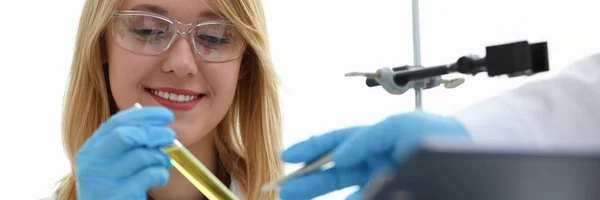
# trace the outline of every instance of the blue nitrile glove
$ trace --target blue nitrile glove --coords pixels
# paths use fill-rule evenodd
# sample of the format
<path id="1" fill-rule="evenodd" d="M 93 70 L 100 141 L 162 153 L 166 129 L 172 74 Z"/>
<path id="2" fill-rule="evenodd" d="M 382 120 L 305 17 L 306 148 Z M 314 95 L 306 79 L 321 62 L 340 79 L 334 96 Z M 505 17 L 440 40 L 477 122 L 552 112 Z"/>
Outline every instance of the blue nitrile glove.
<path id="1" fill-rule="evenodd" d="M 163 152 L 158 148 L 172 146 L 176 134 L 166 126 L 173 121 L 174 115 L 170 110 L 160 107 L 147 107 L 140 109 L 134 108 L 117 113 L 99 127 L 75 155 L 78 200 L 92 200 L 107 199 L 122 200 L 129 199 L 146 200 L 148 188 L 166 184 L 169 176 L 169 169 L 171 165 L 168 155 Z"/>
<path id="2" fill-rule="evenodd" d="M 333 157 L 334 167 L 324 171 L 316 172 L 295 178 L 282 184 L 280 190 L 280 197 L 285 200 L 294 199 L 309 199 L 326 194 L 333 191 L 357 185 L 362 188 L 369 181 L 380 173 L 394 168 L 408 157 L 412 152 L 418 148 L 425 136 L 432 134 L 442 134 L 450 136 L 469 137 L 463 127 L 456 121 L 450 118 L 430 114 L 419 111 L 394 115 L 374 125 L 354 127 L 334 131 L 318 136 L 314 136 L 307 140 L 294 145 L 282 152 L 282 161 L 290 163 L 298 163 L 309 162 L 328 152 L 333 151 Z M 359 199 L 362 189 L 346 198 L 349 199 Z"/>

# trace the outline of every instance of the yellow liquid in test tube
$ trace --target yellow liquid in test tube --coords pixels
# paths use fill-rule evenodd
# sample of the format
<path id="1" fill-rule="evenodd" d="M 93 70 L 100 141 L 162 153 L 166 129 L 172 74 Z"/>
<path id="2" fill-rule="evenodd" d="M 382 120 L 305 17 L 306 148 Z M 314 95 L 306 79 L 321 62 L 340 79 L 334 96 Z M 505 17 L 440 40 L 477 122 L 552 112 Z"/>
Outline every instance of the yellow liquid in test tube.
<path id="1" fill-rule="evenodd" d="M 170 156 L 173 166 L 179 171 L 197 188 L 210 200 L 237 200 L 237 197 L 215 176 L 188 151 L 179 141 L 175 140 L 175 146 L 162 149 Z"/>
<path id="2" fill-rule="evenodd" d="M 173 146 L 161 149 L 168 154 L 174 167 L 181 173 L 205 196 L 210 200 L 238 200 L 238 198 L 209 170 L 188 150 L 176 139 Z M 142 107 L 139 103 L 135 103 L 134 107 L 142 109 Z"/>

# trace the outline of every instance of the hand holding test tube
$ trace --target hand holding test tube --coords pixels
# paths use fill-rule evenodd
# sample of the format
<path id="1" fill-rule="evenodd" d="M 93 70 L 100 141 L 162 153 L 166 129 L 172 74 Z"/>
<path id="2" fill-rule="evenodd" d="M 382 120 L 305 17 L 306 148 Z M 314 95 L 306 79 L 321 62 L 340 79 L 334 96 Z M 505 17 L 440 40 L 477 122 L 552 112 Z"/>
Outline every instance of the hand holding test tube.
<path id="1" fill-rule="evenodd" d="M 121 111 L 111 116 L 99 125 L 78 149 L 74 156 L 74 177 L 77 187 L 76 193 L 78 200 L 111 199 L 130 199 L 134 197 L 145 198 L 149 189 L 167 184 L 169 177 L 169 170 L 172 166 L 170 159 L 161 149 L 172 146 L 176 134 L 166 126 L 172 123 L 174 117 L 171 111 L 164 108 L 154 107 L 141 109 L 133 108 Z"/>
<path id="2" fill-rule="evenodd" d="M 168 148 L 163 149 L 169 156 L 173 165 L 179 171 L 201 192 L 210 200 L 238 200 L 238 198 L 209 170 L 188 150 L 176 139 L 173 146 Z M 135 103 L 135 108 L 141 109 L 142 107 L 139 103 Z"/>

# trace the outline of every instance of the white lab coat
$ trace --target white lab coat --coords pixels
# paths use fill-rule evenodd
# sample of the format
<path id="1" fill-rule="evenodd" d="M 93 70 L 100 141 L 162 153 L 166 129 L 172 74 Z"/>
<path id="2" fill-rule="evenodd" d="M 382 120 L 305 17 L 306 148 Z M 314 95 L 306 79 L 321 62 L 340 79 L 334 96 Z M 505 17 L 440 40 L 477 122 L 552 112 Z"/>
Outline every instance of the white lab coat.
<path id="1" fill-rule="evenodd" d="M 574 144 L 600 146 L 600 53 L 584 58 L 572 64 L 559 73 L 556 77 L 528 83 L 518 88 L 509 91 L 474 105 L 453 115 L 457 119 L 464 125 L 475 142 L 516 142 L 530 146 L 551 147 L 567 144 Z"/>

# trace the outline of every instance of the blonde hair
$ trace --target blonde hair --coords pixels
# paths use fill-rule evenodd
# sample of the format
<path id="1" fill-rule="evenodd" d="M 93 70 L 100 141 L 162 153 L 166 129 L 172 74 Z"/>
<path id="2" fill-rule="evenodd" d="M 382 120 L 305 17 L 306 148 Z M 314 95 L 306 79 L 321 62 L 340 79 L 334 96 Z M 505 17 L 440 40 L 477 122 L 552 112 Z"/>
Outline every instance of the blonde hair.
<path id="1" fill-rule="evenodd" d="M 246 40 L 249 47 L 243 59 L 241 71 L 242 77 L 239 81 L 233 105 L 216 129 L 215 145 L 222 163 L 236 181 L 246 198 L 252 200 L 264 200 L 277 199 L 277 192 L 261 193 L 259 188 L 269 181 L 283 175 L 283 165 L 279 160 L 279 153 L 282 148 L 281 121 L 278 91 L 278 79 L 274 71 L 271 61 L 263 8 L 261 0 L 213 0 L 211 7 L 228 19 L 235 25 Z M 71 70 L 63 110 L 63 143 L 68 159 L 71 164 L 71 172 L 59 181 L 58 200 L 77 200 L 76 183 L 74 175 L 74 156 L 76 152 L 99 125 L 110 117 L 109 95 L 103 68 L 103 34 L 120 2 L 116 0 L 87 0 L 84 5 L 79 25 Z"/>

